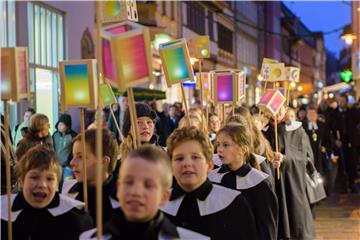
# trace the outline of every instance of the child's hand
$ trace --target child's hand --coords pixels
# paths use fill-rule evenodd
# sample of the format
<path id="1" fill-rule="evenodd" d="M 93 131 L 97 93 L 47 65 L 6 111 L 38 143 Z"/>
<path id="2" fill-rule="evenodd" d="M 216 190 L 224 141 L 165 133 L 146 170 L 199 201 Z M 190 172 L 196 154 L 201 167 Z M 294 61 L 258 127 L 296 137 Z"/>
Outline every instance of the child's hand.
<path id="1" fill-rule="evenodd" d="M 274 155 L 275 153 L 274 161 L 273 159 L 272 163 L 275 168 L 279 168 L 280 167 L 282 162 L 283 162 L 284 156 L 279 152 L 275 152 Z"/>

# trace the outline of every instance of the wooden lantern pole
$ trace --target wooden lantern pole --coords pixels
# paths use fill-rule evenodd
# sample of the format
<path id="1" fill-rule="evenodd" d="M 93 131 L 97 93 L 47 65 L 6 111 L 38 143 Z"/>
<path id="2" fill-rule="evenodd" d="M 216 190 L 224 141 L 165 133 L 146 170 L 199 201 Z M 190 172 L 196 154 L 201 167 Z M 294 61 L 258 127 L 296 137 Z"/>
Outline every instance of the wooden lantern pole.
<path id="1" fill-rule="evenodd" d="M 131 128 L 133 140 L 134 147 L 135 149 L 141 146 L 141 143 L 137 125 L 137 115 L 135 105 L 135 100 L 134 95 L 133 88 L 127 88 L 128 97 L 129 105 L 129 110 L 131 122 Z"/>
<path id="2" fill-rule="evenodd" d="M 274 117 L 275 123 L 274 129 L 275 131 L 275 151 L 278 152 L 279 152 L 278 139 L 278 128 L 277 124 L 278 124 L 277 118 L 277 114 L 275 114 L 275 119 Z M 280 178 L 280 167 L 278 167 L 276 169 L 277 177 L 278 181 Z"/>
<path id="3" fill-rule="evenodd" d="M 96 215 L 97 235 L 97 239 L 102 239 L 103 235 L 103 214 L 102 210 L 103 202 L 103 191 L 102 187 L 103 183 L 103 173 L 102 154 L 103 150 L 102 141 L 103 122 L 101 104 L 101 100 L 100 79 L 102 71 L 102 66 L 101 57 L 102 55 L 100 30 L 101 26 L 102 12 L 101 14 L 100 2 L 95 2 L 96 16 L 96 24 L 95 31 L 96 39 L 95 43 L 96 47 L 96 53 L 98 76 L 97 86 L 98 92 L 97 107 L 97 111 L 99 115 L 96 124 L 97 124 L 96 137 L 96 156 L 97 160 L 96 165 L 97 169 L 96 182 Z"/>
<path id="4" fill-rule="evenodd" d="M 187 122 L 188 126 L 191 126 L 189 114 L 187 102 L 185 97 L 185 93 L 184 88 L 182 83 L 180 83 L 182 98 L 184 105 L 185 111 L 185 115 Z"/>
<path id="5" fill-rule="evenodd" d="M 110 104 L 110 109 L 111 115 L 115 124 L 115 126 L 117 130 L 120 137 L 121 142 L 123 142 L 124 138 L 121 132 L 119 125 L 117 121 L 114 113 L 112 109 L 112 107 Z M 106 84 L 108 87 L 115 102 L 117 102 L 117 99 L 116 99 L 110 84 L 107 81 Z"/>
<path id="6" fill-rule="evenodd" d="M 6 178 L 6 189 L 7 195 L 8 221 L 7 228 L 8 226 L 8 240 L 12 240 L 12 229 L 11 208 L 11 181 L 10 160 L 10 153 L 9 132 L 8 111 L 8 104 L 7 100 L 4 100 L 4 117 L 5 137 L 4 135 L 5 143 L 5 150 L 6 148 L 5 154 L 5 158 Z"/>
<path id="7" fill-rule="evenodd" d="M 83 178 L 83 189 L 84 199 L 85 207 L 84 205 L 85 212 L 89 213 L 88 208 L 88 194 L 87 175 L 87 162 L 86 152 L 85 125 L 84 108 L 80 108 L 80 125 L 81 129 L 80 130 L 82 146 L 83 170 L 84 173 Z"/>

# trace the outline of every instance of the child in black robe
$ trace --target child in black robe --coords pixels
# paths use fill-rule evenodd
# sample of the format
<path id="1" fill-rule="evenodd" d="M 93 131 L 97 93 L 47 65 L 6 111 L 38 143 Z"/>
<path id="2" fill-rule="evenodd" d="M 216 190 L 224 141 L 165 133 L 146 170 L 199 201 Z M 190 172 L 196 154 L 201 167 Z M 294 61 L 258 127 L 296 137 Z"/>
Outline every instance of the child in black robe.
<path id="1" fill-rule="evenodd" d="M 161 148 L 150 145 L 145 145 L 132 151 L 123 162 L 120 170 L 117 194 L 120 204 L 120 208 L 116 210 L 111 220 L 104 225 L 103 238 L 114 240 L 118 239 L 141 240 L 172 239 L 210 239 L 200 234 L 175 226 L 159 211 L 159 207 L 168 201 L 172 179 L 170 162 L 166 154 Z M 92 229 L 82 234 L 79 239 L 96 239 L 97 233 L 97 229 Z"/>
<path id="2" fill-rule="evenodd" d="M 213 185 L 207 178 L 208 174 L 213 167 L 213 147 L 207 135 L 194 127 L 183 127 L 174 131 L 167 141 L 168 150 L 171 160 L 173 173 L 177 183 L 174 187 L 171 194 L 170 202 L 160 209 L 169 217 L 172 222 L 178 225 L 198 232 L 208 236 L 212 239 L 257 239 L 256 226 L 253 214 L 249 205 L 240 192 L 217 185 Z"/>
<path id="3" fill-rule="evenodd" d="M 103 164 L 103 222 L 110 220 L 113 209 L 118 208 L 118 202 L 116 198 L 116 188 L 117 174 L 112 174 L 115 168 L 116 160 L 118 153 L 118 147 L 117 142 L 110 130 L 104 129 L 102 134 L 103 156 L 102 162 Z M 96 221 L 96 160 L 97 162 L 96 153 L 96 129 L 85 130 L 86 154 L 87 173 L 88 195 L 88 206 L 89 212 L 95 223 Z M 70 197 L 83 202 L 84 201 L 83 184 L 84 173 L 83 164 L 83 150 L 81 138 L 81 134 L 73 139 L 73 158 L 70 163 L 76 179 L 65 181 L 62 188 L 62 193 Z"/>
<path id="4" fill-rule="evenodd" d="M 56 158 L 55 153 L 38 144 L 29 150 L 21 159 L 16 167 L 16 172 L 21 190 L 20 192 L 11 196 L 11 209 L 12 235 L 14 240 L 34 239 L 41 240 L 49 239 L 64 240 L 78 239 L 81 232 L 91 228 L 93 224 L 91 217 L 83 211 L 84 204 L 78 201 L 67 197 L 58 193 L 58 186 L 61 176 L 61 167 L 59 162 Z M 1 239 L 8 239 L 8 216 L 7 195 L 1 196 Z"/>
<path id="5" fill-rule="evenodd" d="M 251 134 L 248 128 L 239 124 L 233 123 L 225 126 L 218 131 L 216 139 L 219 157 L 223 164 L 220 168 L 212 171 L 209 175 L 209 179 L 213 182 L 232 189 L 239 190 L 244 195 L 251 207 L 255 218 L 257 231 L 259 238 L 263 240 L 277 240 L 278 209 L 278 204 L 276 195 L 272 188 L 271 183 L 269 179 L 269 175 L 251 166 L 250 162 L 255 165 L 257 164 L 255 157 L 250 151 L 252 149 L 251 144 Z"/>

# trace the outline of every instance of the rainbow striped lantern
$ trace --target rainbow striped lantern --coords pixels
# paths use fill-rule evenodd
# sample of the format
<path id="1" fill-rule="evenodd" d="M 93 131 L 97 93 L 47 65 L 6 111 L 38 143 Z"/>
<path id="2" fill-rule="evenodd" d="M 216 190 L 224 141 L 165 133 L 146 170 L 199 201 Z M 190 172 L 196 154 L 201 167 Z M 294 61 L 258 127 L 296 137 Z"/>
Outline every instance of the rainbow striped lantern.
<path id="1" fill-rule="evenodd" d="M 24 98 L 29 98 L 29 77 L 28 56 L 28 52 L 27 47 L 17 47 L 13 48 L 1 48 L 1 100 L 8 100 L 17 101 Z"/>
<path id="2" fill-rule="evenodd" d="M 194 81 L 193 69 L 190 61 L 190 57 L 189 53 L 185 39 L 180 39 L 165 43 L 159 45 L 159 51 L 168 87 L 170 87 L 174 84 L 179 83 L 186 81 Z"/>
<path id="3" fill-rule="evenodd" d="M 69 107 L 79 107 L 91 109 L 96 109 L 97 103 L 97 84 L 96 59 L 86 59 L 84 60 L 77 60 L 65 61 L 59 62 L 60 79 L 61 87 L 61 99 L 62 109 L 65 110 Z"/>
<path id="4" fill-rule="evenodd" d="M 279 111 L 282 105 L 285 103 L 286 99 L 284 95 L 277 89 L 273 89 L 265 92 L 265 93 L 260 100 L 258 104 L 258 107 L 262 110 L 268 110 L 274 115 L 276 115 Z"/>
<path id="5" fill-rule="evenodd" d="M 101 35 L 102 47 L 102 70 L 105 80 L 120 91 L 125 91 L 127 87 L 131 87 L 144 84 L 153 80 L 153 73 L 152 58 L 149 29 L 139 24 L 128 21 L 125 22 L 108 26 L 102 29 Z"/>
<path id="6" fill-rule="evenodd" d="M 136 0 L 102 0 L 104 1 L 99 1 L 98 4 L 100 4 L 101 18 L 101 23 L 103 24 L 120 22 L 125 20 L 138 21 L 138 15 L 136 3 Z"/>
<path id="7" fill-rule="evenodd" d="M 300 68 L 294 67 L 285 67 L 286 71 L 286 80 L 289 81 L 298 83 L 300 80 Z"/>
<path id="8" fill-rule="evenodd" d="M 212 76 L 213 84 L 213 92 L 212 96 L 215 104 L 235 104 L 241 100 L 245 96 L 245 92 L 246 76 L 244 72 L 236 70 L 217 70 L 209 72 Z"/>

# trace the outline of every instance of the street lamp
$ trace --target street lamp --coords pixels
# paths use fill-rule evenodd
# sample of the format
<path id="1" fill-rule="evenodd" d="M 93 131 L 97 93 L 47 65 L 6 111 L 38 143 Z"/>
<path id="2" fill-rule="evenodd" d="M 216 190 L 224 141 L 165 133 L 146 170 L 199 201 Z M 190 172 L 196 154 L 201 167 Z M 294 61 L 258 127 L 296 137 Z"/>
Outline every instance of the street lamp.
<path id="1" fill-rule="evenodd" d="M 344 30 L 342 36 L 341 34 L 341 39 L 343 39 L 347 45 L 352 45 L 353 41 L 357 38 L 356 37 L 351 31 L 351 25 L 348 25 L 344 27 Z"/>

